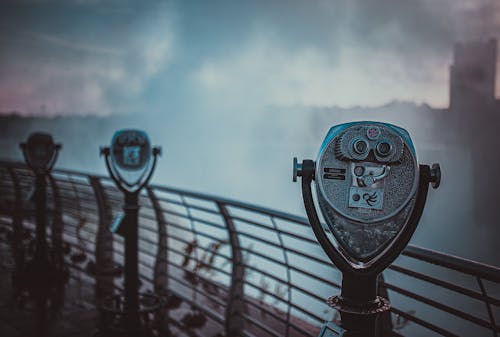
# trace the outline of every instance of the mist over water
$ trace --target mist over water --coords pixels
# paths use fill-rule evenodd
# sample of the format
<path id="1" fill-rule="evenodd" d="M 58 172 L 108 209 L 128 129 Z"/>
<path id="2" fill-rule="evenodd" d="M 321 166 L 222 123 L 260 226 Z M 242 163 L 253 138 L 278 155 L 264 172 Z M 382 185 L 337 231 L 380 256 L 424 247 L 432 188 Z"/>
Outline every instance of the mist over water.
<path id="1" fill-rule="evenodd" d="M 378 108 L 339 109 L 281 108 L 274 109 L 267 107 L 245 119 L 229 114 L 208 118 L 181 120 L 174 124 L 168 122 L 168 118 L 147 115 L 100 118 L 66 118 L 11 121 L 7 123 L 7 137 L 2 137 L 2 157 L 22 159 L 17 143 L 26 139 L 31 131 L 47 131 L 52 133 L 56 141 L 64 143 L 56 166 L 106 175 L 104 160 L 99 154 L 99 147 L 109 144 L 114 131 L 121 128 L 138 128 L 147 131 L 153 144 L 160 145 L 163 151 L 153 178 L 154 183 L 228 197 L 305 216 L 302 199 L 300 184 L 292 182 L 292 157 L 316 159 L 320 145 L 329 128 L 333 125 L 356 120 L 371 120 L 392 123 L 407 129 L 412 136 L 420 163 L 440 162 L 443 175 L 442 186 L 437 190 L 430 189 L 427 204 L 420 224 L 411 243 L 496 265 L 500 262 L 494 248 L 497 230 L 493 223 L 478 223 L 473 214 L 472 165 L 470 150 L 462 148 L 459 144 L 442 143 L 438 134 L 441 129 L 432 114 L 413 104 L 394 103 Z"/>

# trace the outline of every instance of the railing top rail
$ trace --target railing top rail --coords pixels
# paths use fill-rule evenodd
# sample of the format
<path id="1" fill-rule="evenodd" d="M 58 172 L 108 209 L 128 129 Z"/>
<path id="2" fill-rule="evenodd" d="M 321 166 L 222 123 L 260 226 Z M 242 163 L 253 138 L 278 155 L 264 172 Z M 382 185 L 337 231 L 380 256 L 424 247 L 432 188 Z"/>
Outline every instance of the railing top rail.
<path id="1" fill-rule="evenodd" d="M 111 178 L 107 176 L 93 173 L 81 171 L 76 171 L 71 169 L 59 168 L 55 168 L 51 171 L 58 174 L 63 174 L 81 176 L 90 176 L 107 180 Z M 22 169 L 29 169 L 25 163 L 20 161 L 11 161 L 3 159 L 0 159 L 0 166 L 5 166 Z"/>
<path id="2" fill-rule="evenodd" d="M 149 186 L 155 189 L 166 192 L 173 193 L 204 200 L 222 203 L 226 205 L 258 213 L 264 214 L 269 216 L 283 219 L 303 225 L 308 225 L 309 224 L 306 218 L 269 208 L 248 203 L 227 198 L 214 195 L 191 191 L 178 188 L 170 187 L 154 184 L 150 184 Z"/>
<path id="3" fill-rule="evenodd" d="M 413 245 L 408 245 L 402 254 L 406 256 L 414 258 L 451 269 L 464 273 L 480 277 L 484 279 L 498 283 L 500 283 L 500 268 L 498 267 L 456 256 L 446 253 L 434 250 Z"/>

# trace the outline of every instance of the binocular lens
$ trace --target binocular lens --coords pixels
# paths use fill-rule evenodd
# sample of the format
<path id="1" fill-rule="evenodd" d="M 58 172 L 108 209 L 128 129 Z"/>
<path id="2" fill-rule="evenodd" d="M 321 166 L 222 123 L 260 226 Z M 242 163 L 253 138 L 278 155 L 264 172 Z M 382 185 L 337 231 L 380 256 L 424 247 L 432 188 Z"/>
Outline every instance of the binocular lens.
<path id="1" fill-rule="evenodd" d="M 366 141 L 362 140 L 357 140 L 353 145 L 354 151 L 359 154 L 363 154 L 367 151 L 368 147 L 368 145 Z"/>
<path id="2" fill-rule="evenodd" d="M 382 141 L 384 142 L 380 142 L 377 146 L 377 151 L 380 156 L 388 156 L 392 149 L 391 143 L 390 145 L 388 142 Z"/>

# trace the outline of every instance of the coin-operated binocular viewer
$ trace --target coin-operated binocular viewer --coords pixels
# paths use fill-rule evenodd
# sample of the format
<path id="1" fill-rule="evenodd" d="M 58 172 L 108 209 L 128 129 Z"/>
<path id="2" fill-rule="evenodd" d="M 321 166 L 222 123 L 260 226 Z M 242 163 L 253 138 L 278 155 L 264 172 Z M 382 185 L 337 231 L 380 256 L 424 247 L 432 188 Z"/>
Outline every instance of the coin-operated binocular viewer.
<path id="1" fill-rule="evenodd" d="M 35 132 L 30 135 L 25 143 L 21 143 L 20 147 L 22 151 L 27 165 L 35 173 L 35 190 L 34 194 L 35 200 L 36 232 L 36 238 L 34 262 L 36 269 L 39 269 L 41 275 L 45 275 L 50 274 L 47 269 L 49 262 L 46 237 L 46 222 L 47 216 L 46 201 L 47 197 L 46 188 L 46 178 L 52 169 L 57 159 L 61 144 L 56 144 L 50 134 L 39 132 Z"/>
<path id="2" fill-rule="evenodd" d="M 106 165 L 111 177 L 117 186 L 124 194 L 124 216 L 117 219 L 112 226 L 112 230 L 124 237 L 125 241 L 124 271 L 125 287 L 123 297 L 105 299 L 102 303 L 101 311 L 106 317 L 101 321 L 106 321 L 101 328 L 104 335 L 128 336 L 142 336 L 149 335 L 149 329 L 147 323 L 149 314 L 160 308 L 161 300 L 153 295 L 139 295 L 138 257 L 138 229 L 139 195 L 142 188 L 146 186 L 152 176 L 156 165 L 157 159 L 161 152 L 160 147 L 151 147 L 149 138 L 144 131 L 127 129 L 117 131 L 112 138 L 111 146 L 101 148 L 101 155 L 105 156 Z"/>
<path id="3" fill-rule="evenodd" d="M 341 327 L 330 322 L 325 324 L 319 336 L 378 337 L 377 316 L 390 309 L 390 301 L 377 295 L 377 281 L 379 274 L 395 260 L 406 246 L 414 232 L 424 209 L 429 183 L 435 188 L 439 187 L 441 176 L 439 165 L 418 165 L 413 144 L 407 131 L 394 125 L 375 122 L 354 122 L 335 126 L 330 129 L 320 149 L 317 161 L 304 160 L 300 165 L 294 157 L 293 181 L 302 176 L 302 193 L 308 219 L 318 241 L 330 259 L 342 273 L 342 287 L 340 296 L 332 296 L 326 302 L 341 313 Z M 327 225 L 320 222 L 315 206 L 311 186 L 314 179 L 318 204 Z"/>
<path id="4" fill-rule="evenodd" d="M 60 293 L 60 287 L 64 286 L 68 278 L 68 271 L 64 267 L 62 260 L 49 253 L 47 238 L 47 179 L 57 159 L 62 144 L 55 144 L 51 135 L 47 133 L 36 132 L 30 134 L 26 142 L 20 144 L 27 166 L 32 170 L 35 176 L 35 188 L 34 192 L 36 229 L 35 230 L 35 247 L 32 258 L 25 263 L 25 255 L 21 252 L 22 258 L 16 260 L 16 270 L 14 274 L 14 284 L 22 287 L 16 291 L 21 294 L 26 292 L 30 294 L 30 300 L 35 300 L 37 316 L 37 330 L 40 335 L 47 335 L 46 317 L 48 305 L 54 309 L 59 301 L 56 294 Z"/>

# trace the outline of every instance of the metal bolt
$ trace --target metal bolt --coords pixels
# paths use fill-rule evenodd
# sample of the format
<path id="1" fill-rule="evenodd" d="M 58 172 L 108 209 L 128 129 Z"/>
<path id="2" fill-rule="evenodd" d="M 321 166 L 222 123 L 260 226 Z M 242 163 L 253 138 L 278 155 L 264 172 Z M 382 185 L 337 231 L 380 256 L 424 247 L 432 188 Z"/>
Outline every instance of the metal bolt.
<path id="1" fill-rule="evenodd" d="M 303 171 L 302 168 L 302 163 L 298 163 L 297 157 L 294 157 L 293 160 L 293 182 L 296 182 L 298 176 L 302 176 Z"/>
<path id="2" fill-rule="evenodd" d="M 441 172 L 440 165 L 437 163 L 433 163 L 430 170 L 430 177 L 429 182 L 430 180 L 431 186 L 435 189 L 436 189 L 440 186 L 441 180 Z"/>
<path id="3" fill-rule="evenodd" d="M 156 155 L 161 156 L 162 152 L 162 148 L 158 146 L 154 147 L 153 147 L 152 151 L 153 155 Z"/>
<path id="4" fill-rule="evenodd" d="M 100 147 L 100 156 L 104 155 L 105 156 L 109 155 L 110 153 L 110 148 L 108 147 Z"/>

